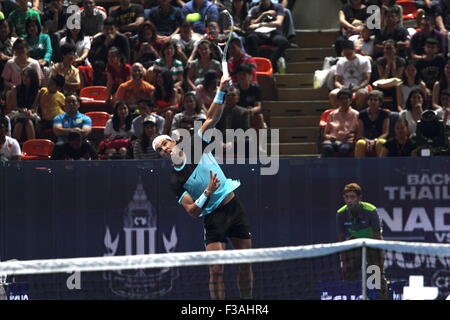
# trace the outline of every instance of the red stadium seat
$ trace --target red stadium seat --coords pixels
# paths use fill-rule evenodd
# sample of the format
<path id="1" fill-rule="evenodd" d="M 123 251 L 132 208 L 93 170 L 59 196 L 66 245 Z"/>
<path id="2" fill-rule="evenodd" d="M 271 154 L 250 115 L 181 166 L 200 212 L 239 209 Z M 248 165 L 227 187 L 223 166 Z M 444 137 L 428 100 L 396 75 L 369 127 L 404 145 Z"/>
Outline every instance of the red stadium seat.
<path id="1" fill-rule="evenodd" d="M 88 110 L 95 111 L 106 111 L 109 107 L 109 103 L 107 102 L 109 94 L 107 90 L 107 87 L 103 86 L 88 86 L 81 89 L 80 92 L 81 105 L 82 109 L 80 112 L 87 112 Z"/>
<path id="2" fill-rule="evenodd" d="M 260 57 L 255 57 L 253 58 L 256 64 L 257 68 L 256 72 L 257 76 L 260 75 L 272 76 L 273 74 L 273 70 L 271 61 L 269 59 Z"/>
<path id="3" fill-rule="evenodd" d="M 397 0 L 397 2 L 396 3 L 401 6 L 402 6 L 403 10 L 403 20 L 412 20 L 416 18 L 417 14 L 417 6 L 416 1 L 412 0 Z"/>
<path id="4" fill-rule="evenodd" d="M 320 129 L 324 129 L 327 123 L 327 120 L 329 115 L 332 111 L 337 110 L 334 108 L 332 109 L 328 109 L 323 112 L 320 119 L 319 123 L 319 127 Z"/>
<path id="5" fill-rule="evenodd" d="M 51 140 L 43 139 L 31 139 L 24 142 L 22 149 L 22 160 L 50 160 L 54 148 L 54 144 Z"/>
<path id="6" fill-rule="evenodd" d="M 111 116 L 109 113 L 105 112 L 96 111 L 94 112 L 88 112 L 84 114 L 92 119 L 92 130 L 104 130 L 106 123 L 110 118 Z"/>

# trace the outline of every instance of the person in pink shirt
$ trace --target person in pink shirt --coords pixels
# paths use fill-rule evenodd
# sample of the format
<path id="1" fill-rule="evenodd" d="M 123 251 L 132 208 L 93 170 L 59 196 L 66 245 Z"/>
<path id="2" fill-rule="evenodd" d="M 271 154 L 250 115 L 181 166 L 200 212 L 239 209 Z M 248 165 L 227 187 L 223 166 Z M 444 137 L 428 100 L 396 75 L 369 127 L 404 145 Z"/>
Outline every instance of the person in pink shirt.
<path id="1" fill-rule="evenodd" d="M 328 157 L 333 156 L 336 152 L 339 157 L 345 157 L 350 156 L 350 154 L 353 150 L 356 137 L 358 130 L 358 118 L 359 112 L 351 107 L 352 93 L 350 89 L 341 89 L 337 94 L 338 108 L 330 113 L 328 118 L 326 128 L 325 126 L 324 140 L 322 143 L 321 157 Z"/>

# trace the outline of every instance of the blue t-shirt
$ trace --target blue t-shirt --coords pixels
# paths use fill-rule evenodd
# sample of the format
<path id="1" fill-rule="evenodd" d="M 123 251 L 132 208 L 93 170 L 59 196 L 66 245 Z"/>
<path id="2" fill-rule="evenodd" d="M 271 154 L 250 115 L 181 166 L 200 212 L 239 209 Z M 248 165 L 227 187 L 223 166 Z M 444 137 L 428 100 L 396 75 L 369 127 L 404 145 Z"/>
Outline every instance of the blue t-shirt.
<path id="1" fill-rule="evenodd" d="M 78 128 L 82 129 L 85 125 L 86 126 L 92 127 L 92 122 L 91 118 L 79 112 L 74 116 L 76 117 L 71 117 L 66 113 L 61 114 L 55 117 L 53 123 L 55 125 L 62 125 L 62 127 L 67 129 L 72 128 Z M 61 137 L 58 137 L 58 142 L 65 142 L 67 141 L 67 137 L 63 136 L 59 136 Z"/>
<path id="2" fill-rule="evenodd" d="M 201 15 L 201 19 L 198 21 L 193 23 L 193 28 L 194 32 L 201 34 L 205 33 L 206 24 L 205 22 L 206 20 L 211 21 L 219 21 L 219 14 L 217 6 L 206 0 L 201 10 L 197 10 L 194 6 L 194 1 L 192 0 L 185 4 L 182 9 L 182 15 L 184 20 L 188 14 L 194 13 L 198 13 Z"/>
<path id="3" fill-rule="evenodd" d="M 180 204 L 184 196 L 189 193 L 194 201 L 199 198 L 208 185 L 210 180 L 210 171 L 217 176 L 220 181 L 220 187 L 211 195 L 209 200 L 199 216 L 203 216 L 210 213 L 215 210 L 230 193 L 239 187 L 240 181 L 227 178 L 214 157 L 211 152 L 203 152 L 205 148 L 211 141 L 207 141 L 203 136 L 202 142 L 199 141 L 195 142 L 195 138 L 200 140 L 200 131 L 197 135 L 193 135 L 191 143 L 191 155 L 189 163 L 185 163 L 181 167 L 172 169 L 171 183 Z M 201 146 L 202 154 L 197 165 L 194 160 L 195 145 Z"/>

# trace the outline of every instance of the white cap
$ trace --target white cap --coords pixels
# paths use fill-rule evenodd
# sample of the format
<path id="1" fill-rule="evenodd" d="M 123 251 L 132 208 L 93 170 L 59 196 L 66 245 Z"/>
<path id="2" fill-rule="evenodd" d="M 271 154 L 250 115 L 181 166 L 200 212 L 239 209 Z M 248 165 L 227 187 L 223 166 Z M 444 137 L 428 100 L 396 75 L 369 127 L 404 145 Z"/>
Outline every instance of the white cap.
<path id="1" fill-rule="evenodd" d="M 146 122 L 151 122 L 155 124 L 157 123 L 157 119 L 155 115 L 151 114 L 149 116 L 145 117 L 144 122 L 143 120 L 144 125 Z"/>
<path id="2" fill-rule="evenodd" d="M 155 137 L 152 143 L 152 146 L 155 152 L 156 150 L 157 152 L 156 148 L 156 144 L 163 140 L 169 139 L 167 140 L 175 141 L 174 139 L 167 135 L 160 135 L 156 137 Z"/>

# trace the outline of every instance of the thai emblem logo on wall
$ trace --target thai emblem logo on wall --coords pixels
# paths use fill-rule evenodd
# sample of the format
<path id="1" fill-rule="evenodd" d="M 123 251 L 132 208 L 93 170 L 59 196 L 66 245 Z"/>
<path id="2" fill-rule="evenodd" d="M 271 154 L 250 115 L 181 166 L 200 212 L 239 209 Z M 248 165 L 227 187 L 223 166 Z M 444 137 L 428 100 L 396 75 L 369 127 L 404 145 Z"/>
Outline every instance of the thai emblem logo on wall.
<path id="1" fill-rule="evenodd" d="M 148 199 L 142 184 L 140 176 L 137 187 L 132 199 L 125 211 L 123 228 L 125 244 L 125 255 L 131 255 L 152 254 L 157 253 L 156 239 L 157 235 L 156 210 Z M 168 293 L 172 290 L 175 280 L 179 275 L 177 268 L 158 268 L 156 269 L 143 269 L 112 271 L 104 274 L 105 279 L 109 281 L 109 287 L 114 294 L 122 297 L 136 299 L 144 299 L 160 297 Z M 108 225 L 106 231 L 104 242 L 107 251 L 103 256 L 112 256 L 116 255 L 120 239 L 120 232 L 113 241 Z M 174 252 L 177 242 L 177 234 L 174 226 L 172 226 L 172 230 L 169 238 L 162 234 L 164 248 L 167 253 Z"/>

